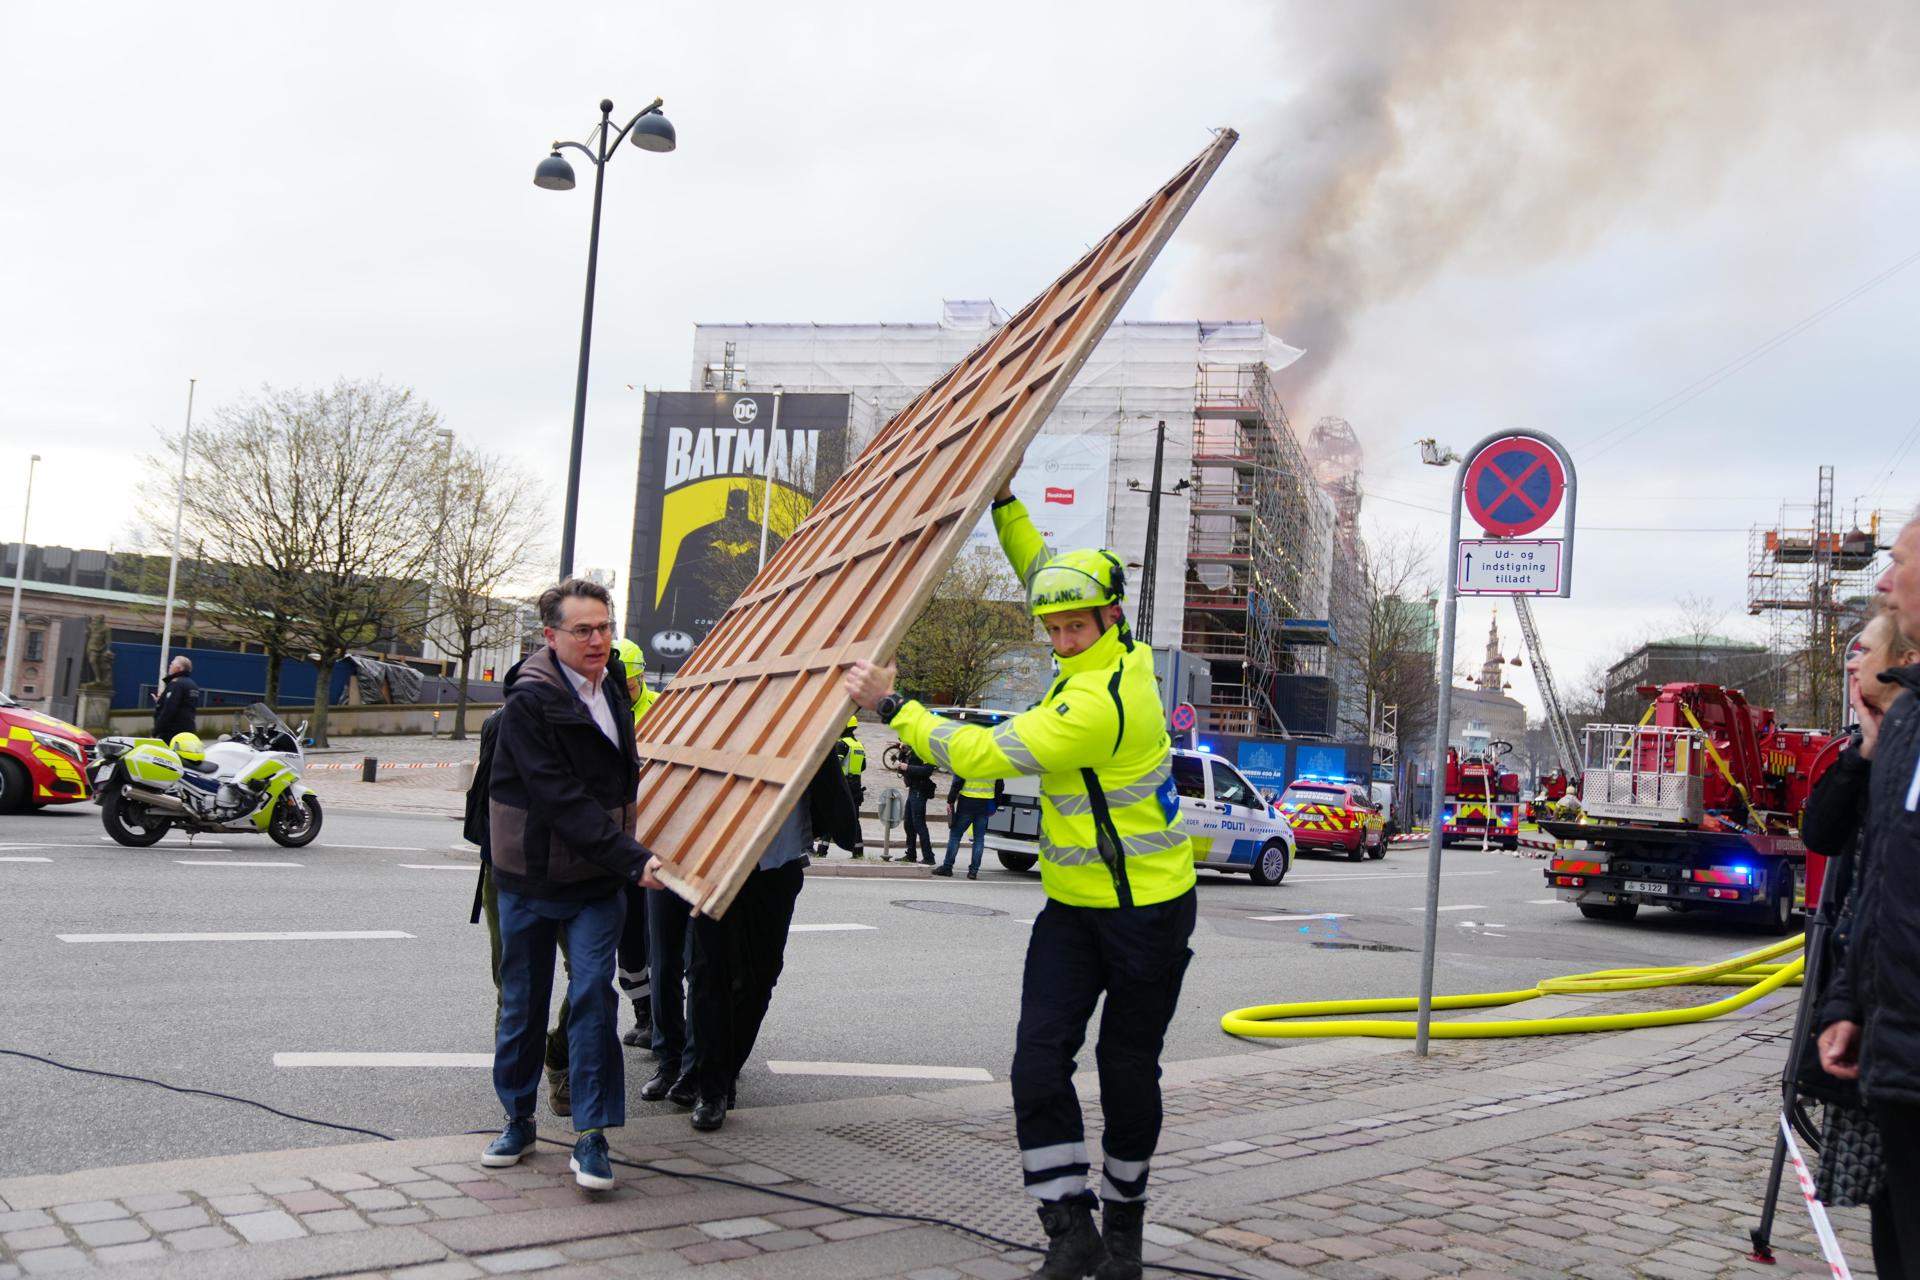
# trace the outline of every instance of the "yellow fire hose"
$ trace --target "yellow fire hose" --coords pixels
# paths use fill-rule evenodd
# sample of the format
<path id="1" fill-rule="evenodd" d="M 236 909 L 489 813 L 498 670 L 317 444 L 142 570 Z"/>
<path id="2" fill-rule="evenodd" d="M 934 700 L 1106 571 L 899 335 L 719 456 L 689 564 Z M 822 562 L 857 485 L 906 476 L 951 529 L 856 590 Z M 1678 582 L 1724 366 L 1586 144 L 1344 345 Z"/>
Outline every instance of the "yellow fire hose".
<path id="1" fill-rule="evenodd" d="M 1500 1008 L 1552 994 L 1593 994 L 1689 985 L 1741 986 L 1744 990 L 1716 1001 L 1687 1007 L 1617 1014 L 1477 1022 L 1432 1022 L 1429 1035 L 1441 1039 L 1499 1038 L 1625 1030 L 1699 1022 L 1733 1012 L 1786 985 L 1800 983 L 1805 957 L 1782 963 L 1770 962 L 1803 946 L 1804 934 L 1711 965 L 1623 968 L 1545 979 L 1530 989 L 1433 997 L 1433 1010 Z M 1418 998 L 1396 997 L 1262 1005 L 1230 1011 L 1221 1020 L 1226 1033 L 1249 1038 L 1365 1037 L 1413 1039 L 1417 1024 L 1410 1020 L 1369 1019 L 1301 1022 L 1291 1020 L 1309 1018 L 1338 1018 L 1344 1015 L 1417 1012 Z"/>

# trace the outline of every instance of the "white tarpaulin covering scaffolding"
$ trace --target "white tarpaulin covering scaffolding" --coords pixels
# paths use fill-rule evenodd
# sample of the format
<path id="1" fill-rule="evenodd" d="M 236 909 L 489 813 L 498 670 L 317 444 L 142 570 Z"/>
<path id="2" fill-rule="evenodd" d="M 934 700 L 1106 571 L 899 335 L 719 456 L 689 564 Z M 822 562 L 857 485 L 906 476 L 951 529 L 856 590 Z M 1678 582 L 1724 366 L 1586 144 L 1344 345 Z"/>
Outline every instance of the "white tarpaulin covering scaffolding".
<path id="1" fill-rule="evenodd" d="M 1260 322 L 1122 322 L 1111 327 L 1045 425 L 1014 488 L 1058 547 L 1104 544 L 1133 566 L 1143 562 L 1149 496 L 1128 487 L 1135 480 L 1143 491 L 1150 485 L 1156 422 L 1167 423 L 1162 489 L 1190 474 L 1197 372 L 1204 365 L 1287 367 L 1303 353 L 1279 340 Z M 1005 321 L 1005 313 L 989 300 L 945 301 L 939 324 L 697 324 L 690 385 L 694 390 L 843 391 L 851 395 L 850 452 L 859 450 L 877 429 L 978 344 L 984 332 Z M 1162 499 L 1153 645 L 1176 648 L 1181 642 L 1189 512 L 1183 494 L 1169 494 Z M 1073 478 L 1071 504 L 1046 501 L 1046 466 Z M 1293 549 L 1313 563 L 1325 563 L 1330 547 Z M 1130 582 L 1138 583 L 1139 568 L 1129 567 Z"/>

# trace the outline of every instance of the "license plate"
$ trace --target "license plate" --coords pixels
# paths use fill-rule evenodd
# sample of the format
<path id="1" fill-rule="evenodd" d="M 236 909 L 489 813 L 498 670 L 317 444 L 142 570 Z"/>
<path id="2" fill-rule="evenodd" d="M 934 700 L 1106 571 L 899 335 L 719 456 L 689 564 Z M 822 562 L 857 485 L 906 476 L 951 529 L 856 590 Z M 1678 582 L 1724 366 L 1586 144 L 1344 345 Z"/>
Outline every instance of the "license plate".
<path id="1" fill-rule="evenodd" d="M 1628 880 L 1624 882 L 1624 889 L 1629 892 L 1662 895 L 1670 892 L 1669 886 L 1664 883 Z"/>

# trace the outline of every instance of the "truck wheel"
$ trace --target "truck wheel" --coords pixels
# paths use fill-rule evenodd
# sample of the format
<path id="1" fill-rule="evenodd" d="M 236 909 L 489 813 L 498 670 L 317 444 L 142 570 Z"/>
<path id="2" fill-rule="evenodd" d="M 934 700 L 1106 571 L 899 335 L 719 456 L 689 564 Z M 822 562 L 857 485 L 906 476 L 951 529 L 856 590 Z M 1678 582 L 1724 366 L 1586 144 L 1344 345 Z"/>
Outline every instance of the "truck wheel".
<path id="1" fill-rule="evenodd" d="M 1639 908 L 1637 902 L 1598 904 L 1583 903 L 1578 906 L 1583 916 L 1588 919 L 1622 923 L 1632 922 L 1636 917 Z"/>
<path id="2" fill-rule="evenodd" d="M 1761 910 L 1761 921 L 1764 931 L 1775 936 L 1784 936 L 1792 931 L 1796 912 L 1797 880 L 1793 864 L 1782 861 L 1769 878 L 1770 890 L 1767 902 Z"/>
<path id="3" fill-rule="evenodd" d="M 1286 846 L 1281 841 L 1274 840 L 1268 842 L 1260 851 L 1250 870 L 1251 879 L 1256 885 L 1271 886 L 1280 884 L 1289 868 Z"/>
<path id="4" fill-rule="evenodd" d="M 0 813 L 18 812 L 26 808 L 32 790 L 31 781 L 24 767 L 12 759 L 0 756 Z"/>
<path id="5" fill-rule="evenodd" d="M 999 851 L 995 852 L 1003 867 L 1010 871 L 1017 872 L 1026 872 L 1032 870 L 1037 861 L 1037 855 L 1032 855 Z"/>
<path id="6" fill-rule="evenodd" d="M 121 845 L 137 848 L 149 847 L 163 839 L 169 828 L 169 822 L 144 805 L 127 801 L 120 793 L 117 785 L 110 784 L 111 789 L 102 797 L 101 812 L 103 826 L 109 836 Z"/>

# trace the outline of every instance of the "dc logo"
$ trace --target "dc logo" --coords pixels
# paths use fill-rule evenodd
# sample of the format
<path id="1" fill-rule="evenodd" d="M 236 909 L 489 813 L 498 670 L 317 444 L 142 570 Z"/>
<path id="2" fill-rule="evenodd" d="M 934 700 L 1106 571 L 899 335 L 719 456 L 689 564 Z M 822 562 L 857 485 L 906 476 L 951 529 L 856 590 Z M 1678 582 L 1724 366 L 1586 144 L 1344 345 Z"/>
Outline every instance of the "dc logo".
<path id="1" fill-rule="evenodd" d="M 751 399 L 742 399 L 735 402 L 732 409 L 732 416 L 736 422 L 743 425 L 752 423 L 756 419 L 758 411 L 757 401 Z"/>

